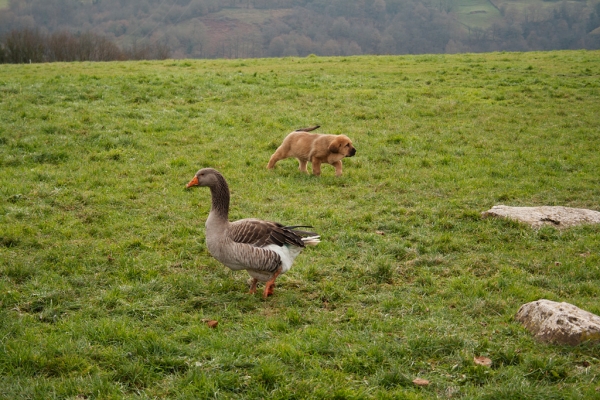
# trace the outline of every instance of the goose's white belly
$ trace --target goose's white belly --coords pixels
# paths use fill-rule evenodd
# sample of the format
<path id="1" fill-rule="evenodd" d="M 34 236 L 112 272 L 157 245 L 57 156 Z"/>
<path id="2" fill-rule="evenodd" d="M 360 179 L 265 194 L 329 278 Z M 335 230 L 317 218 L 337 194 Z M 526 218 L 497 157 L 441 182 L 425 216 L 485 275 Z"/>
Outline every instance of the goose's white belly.
<path id="1" fill-rule="evenodd" d="M 294 260 L 298 254 L 302 251 L 302 248 L 294 246 L 280 246 L 273 244 L 264 247 L 264 248 L 274 252 L 280 256 L 281 262 L 281 270 L 280 275 L 285 273 L 290 270 Z M 265 271 L 260 271 L 251 269 L 247 269 L 249 275 L 256 279 L 260 281 L 265 282 L 269 280 L 273 277 L 273 273 Z"/>

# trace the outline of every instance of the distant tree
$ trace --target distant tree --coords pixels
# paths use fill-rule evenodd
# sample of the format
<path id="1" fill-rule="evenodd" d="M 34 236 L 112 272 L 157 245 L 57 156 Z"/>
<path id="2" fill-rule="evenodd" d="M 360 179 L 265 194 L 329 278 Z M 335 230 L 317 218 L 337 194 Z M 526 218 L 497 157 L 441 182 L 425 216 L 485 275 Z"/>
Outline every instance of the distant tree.
<path id="1" fill-rule="evenodd" d="M 396 54 L 397 52 L 396 45 L 396 41 L 394 37 L 389 33 L 385 33 L 382 37 L 380 42 L 375 50 L 379 54 Z"/>
<path id="2" fill-rule="evenodd" d="M 386 9 L 386 4 L 385 0 L 376 0 L 373 2 L 372 9 L 373 15 L 376 19 L 380 19 L 385 17 Z"/>
<path id="3" fill-rule="evenodd" d="M 372 25 L 362 24 L 354 24 L 351 26 L 350 39 L 355 42 L 361 47 L 362 51 L 371 54 L 377 54 L 377 49 L 381 41 L 381 34 L 379 30 Z"/>
<path id="4" fill-rule="evenodd" d="M 289 42 L 284 50 L 282 55 L 286 57 L 295 57 L 299 56 L 298 50 L 297 50 L 294 42 Z"/>
<path id="5" fill-rule="evenodd" d="M 170 54 L 169 48 L 165 44 L 158 43 L 153 46 L 146 44 L 140 44 L 135 41 L 132 46 L 124 51 L 125 58 L 133 60 L 141 60 L 164 59 L 169 58 Z"/>
<path id="6" fill-rule="evenodd" d="M 296 48 L 300 56 L 306 56 L 312 53 L 315 51 L 314 44 L 310 37 L 309 37 L 305 35 L 299 35 L 301 36 L 297 36 L 295 40 Z"/>
<path id="7" fill-rule="evenodd" d="M 457 42 L 452 39 L 450 39 L 446 45 L 445 49 L 445 53 L 450 54 L 460 53 L 464 51 L 464 46 L 461 44 Z"/>
<path id="8" fill-rule="evenodd" d="M 358 55 L 362 54 L 362 50 L 361 48 L 356 42 L 352 41 L 342 41 L 340 45 L 341 49 L 341 55 L 348 56 L 354 55 Z"/>
<path id="9" fill-rule="evenodd" d="M 190 19 L 192 17 L 203 16 L 209 13 L 209 8 L 207 3 L 201 0 L 192 0 L 189 5 L 188 10 L 189 15 Z"/>
<path id="10" fill-rule="evenodd" d="M 348 38 L 350 35 L 350 23 L 343 17 L 337 17 L 334 21 L 331 27 L 330 33 L 332 37 L 337 39 L 342 38 Z"/>
<path id="11" fill-rule="evenodd" d="M 598 2 L 594 4 L 593 11 L 589 14 L 586 27 L 586 31 L 587 33 L 591 32 L 600 27 L 600 2 Z"/>
<path id="12" fill-rule="evenodd" d="M 21 31 L 15 30 L 12 31 L 5 37 L 4 44 L 6 52 L 6 58 L 9 63 L 28 63 L 35 62 L 35 63 L 44 61 L 44 55 L 45 45 L 43 35 L 37 30 L 26 29 Z"/>
<path id="13" fill-rule="evenodd" d="M 285 50 L 286 46 L 285 42 L 282 37 L 279 36 L 272 39 L 269 45 L 268 52 L 269 56 L 273 57 L 277 57 L 282 56 Z"/>
<path id="14" fill-rule="evenodd" d="M 76 61 L 77 59 L 79 43 L 76 38 L 70 33 L 66 31 L 58 31 L 49 35 L 46 44 L 47 45 L 46 60 L 50 62 L 59 61 Z"/>
<path id="15" fill-rule="evenodd" d="M 329 56 L 336 56 L 341 55 L 341 49 L 339 44 L 336 40 L 330 39 L 323 44 L 321 48 L 320 55 Z"/>

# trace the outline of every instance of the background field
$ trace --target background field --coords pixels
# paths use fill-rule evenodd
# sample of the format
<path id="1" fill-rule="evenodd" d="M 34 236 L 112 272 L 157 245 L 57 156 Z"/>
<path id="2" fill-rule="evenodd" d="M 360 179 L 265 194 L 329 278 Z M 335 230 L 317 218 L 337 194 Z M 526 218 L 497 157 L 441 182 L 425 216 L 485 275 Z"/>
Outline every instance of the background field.
<path id="1" fill-rule="evenodd" d="M 595 398 L 600 390 L 600 344 L 572 347 L 538 344 L 513 318 L 521 304 L 542 298 L 568 302 L 600 315 L 600 226 L 585 226 L 563 231 L 548 227 L 535 231 L 511 221 L 480 219 L 480 213 L 497 204 L 520 206 L 560 205 L 600 210 L 600 52 L 575 51 L 424 56 L 271 59 L 5 65 L 0 66 L 0 398 L 7 398 L 443 398 Z M 300 255 L 293 269 L 279 279 L 274 297 L 248 296 L 245 273 L 232 273 L 209 256 L 204 243 L 204 223 L 211 203 L 208 189 L 183 190 L 198 168 L 210 166 L 221 170 L 232 188 L 231 218 L 258 217 L 290 224 L 312 224 L 323 242 Z M 336 178 L 332 167 L 324 165 L 321 178 L 299 174 L 295 160 L 281 161 L 273 172 L 265 169 L 269 156 L 290 130 L 320 123 L 320 132 L 348 134 L 354 141 L 358 155 L 344 162 L 344 177 Z M 491 368 L 474 365 L 473 356 L 487 356 L 494 362 Z M 431 385 L 417 388 L 411 381 L 417 377 L 429 380 Z M 207 318 L 220 322 L 216 330 L 205 326 Z"/>

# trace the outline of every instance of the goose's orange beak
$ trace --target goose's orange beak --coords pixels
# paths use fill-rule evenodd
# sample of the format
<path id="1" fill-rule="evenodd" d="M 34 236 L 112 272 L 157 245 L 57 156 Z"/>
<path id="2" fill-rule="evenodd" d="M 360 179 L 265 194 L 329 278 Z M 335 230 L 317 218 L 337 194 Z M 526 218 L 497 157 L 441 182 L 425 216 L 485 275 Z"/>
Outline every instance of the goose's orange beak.
<path id="1" fill-rule="evenodd" d="M 186 188 L 189 188 L 194 186 L 198 186 L 199 184 L 199 182 L 197 176 L 193 176 L 195 177 L 186 185 Z"/>

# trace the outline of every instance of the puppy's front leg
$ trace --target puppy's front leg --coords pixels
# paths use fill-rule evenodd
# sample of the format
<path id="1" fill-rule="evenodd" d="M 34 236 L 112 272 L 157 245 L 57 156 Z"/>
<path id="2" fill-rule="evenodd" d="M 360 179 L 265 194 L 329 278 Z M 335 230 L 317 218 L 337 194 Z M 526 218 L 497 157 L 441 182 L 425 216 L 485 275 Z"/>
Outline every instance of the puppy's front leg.
<path id="1" fill-rule="evenodd" d="M 286 158 L 286 152 L 282 145 L 278 148 L 277 149 L 270 158 L 269 163 L 268 161 L 267 169 L 273 169 L 275 165 L 277 162 Z"/>
<path id="2" fill-rule="evenodd" d="M 337 161 L 332 164 L 335 168 L 336 174 L 338 177 L 342 175 L 342 164 L 341 160 L 339 161 Z"/>
<path id="3" fill-rule="evenodd" d="M 300 171 L 308 174 L 307 167 L 307 160 L 299 160 L 299 169 Z"/>
<path id="4" fill-rule="evenodd" d="M 311 160 L 312 164 L 313 174 L 316 176 L 320 176 L 321 172 L 321 162 L 319 159 L 315 158 L 314 158 Z"/>
<path id="5" fill-rule="evenodd" d="M 273 154 L 270 159 L 267 166 L 267 169 L 273 169 L 275 165 L 281 158 L 279 158 L 277 152 Z"/>

